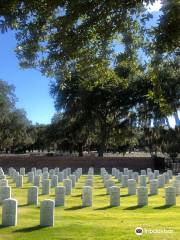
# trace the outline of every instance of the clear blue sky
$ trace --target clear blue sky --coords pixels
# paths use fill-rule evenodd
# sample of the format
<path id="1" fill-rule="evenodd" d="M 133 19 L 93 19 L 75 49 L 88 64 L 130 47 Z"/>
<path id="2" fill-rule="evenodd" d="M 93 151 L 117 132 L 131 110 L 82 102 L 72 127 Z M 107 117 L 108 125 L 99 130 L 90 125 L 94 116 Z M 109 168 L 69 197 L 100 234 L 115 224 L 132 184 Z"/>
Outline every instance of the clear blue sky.
<path id="1" fill-rule="evenodd" d="M 27 116 L 29 120 L 30 120 L 34 123 L 38 122 L 39 123 L 50 123 L 52 117 L 55 112 L 53 100 L 49 94 L 49 87 L 50 79 L 47 78 L 41 75 L 39 71 L 32 69 L 24 70 L 20 68 L 18 64 L 18 60 L 15 54 L 14 50 L 16 46 L 16 41 L 14 33 L 12 31 L 8 31 L 8 32 L 4 34 L 0 34 L 0 79 L 1 79 L 15 86 L 15 93 L 18 99 L 17 106 L 19 108 L 23 108 L 27 112 Z"/>
<path id="2" fill-rule="evenodd" d="M 29 120 L 30 120 L 34 123 L 38 122 L 39 123 L 50 123 L 51 119 L 55 112 L 53 100 L 49 94 L 49 89 L 50 79 L 47 78 L 41 75 L 39 71 L 32 69 L 24 70 L 19 67 L 18 63 L 18 59 L 17 59 L 14 51 L 16 46 L 16 42 L 15 35 L 12 31 L 8 31 L 8 32 L 4 34 L 0 34 L 0 79 L 1 79 L 15 86 L 15 94 L 19 100 L 16 105 L 18 108 L 22 108 L 27 112 L 27 116 Z M 159 13 L 157 10 L 159 10 L 159 0 L 152 10 L 155 17 L 151 23 L 152 25 L 157 20 Z M 171 118 L 171 123 L 173 120 Z"/>

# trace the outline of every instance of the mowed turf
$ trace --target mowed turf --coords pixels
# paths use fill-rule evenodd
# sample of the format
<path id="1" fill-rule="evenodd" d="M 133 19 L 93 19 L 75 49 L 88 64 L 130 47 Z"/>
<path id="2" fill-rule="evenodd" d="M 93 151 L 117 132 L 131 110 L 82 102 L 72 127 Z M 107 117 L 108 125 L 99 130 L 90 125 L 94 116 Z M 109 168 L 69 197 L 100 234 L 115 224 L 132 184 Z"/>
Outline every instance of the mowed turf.
<path id="1" fill-rule="evenodd" d="M 9 184 L 12 188 L 12 197 L 18 200 L 18 225 L 15 227 L 4 227 L 0 224 L 0 240 L 27 240 L 31 239 L 36 240 L 102 240 L 117 240 L 122 239 L 126 240 L 139 239 L 167 239 L 180 240 L 180 196 L 177 196 L 177 206 L 173 207 L 165 207 L 164 189 L 160 189 L 158 196 L 149 196 L 149 206 L 143 207 L 141 208 L 137 207 L 137 196 L 127 196 L 127 188 L 121 188 L 121 206 L 109 208 L 109 196 L 107 195 L 100 176 L 94 176 L 93 199 L 93 207 L 82 208 L 81 193 L 85 182 L 86 176 L 82 175 L 71 195 L 66 197 L 65 207 L 55 207 L 55 227 L 39 227 L 40 211 L 39 206 L 27 206 L 27 193 L 28 187 L 32 185 L 27 182 L 27 177 L 24 178 L 24 187 L 20 189 L 15 188 L 15 184 L 9 179 Z M 169 230 L 174 233 L 154 233 L 150 234 L 145 233 L 141 236 L 136 236 L 135 231 L 136 226 L 149 230 L 157 231 L 155 230 L 165 231 Z M 54 199 L 54 188 L 51 189 L 51 193 L 49 196 L 45 195 L 41 195 L 41 187 L 39 190 L 39 202 L 45 199 Z M 120 185 L 115 179 L 117 186 L 121 186 Z M 0 212 L 0 222 L 1 220 L 1 211 Z"/>

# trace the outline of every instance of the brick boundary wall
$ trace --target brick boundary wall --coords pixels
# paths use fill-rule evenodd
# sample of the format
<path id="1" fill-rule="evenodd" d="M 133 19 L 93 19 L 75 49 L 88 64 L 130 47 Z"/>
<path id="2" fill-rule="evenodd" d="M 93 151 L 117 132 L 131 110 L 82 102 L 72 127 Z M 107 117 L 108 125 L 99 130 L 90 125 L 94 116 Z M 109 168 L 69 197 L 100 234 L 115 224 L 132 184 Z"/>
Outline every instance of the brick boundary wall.
<path id="1" fill-rule="evenodd" d="M 3 167 L 4 170 L 6 170 L 10 167 L 15 167 L 13 168 L 19 169 L 20 167 L 24 167 L 28 170 L 29 170 L 33 167 L 40 168 L 46 167 L 51 168 L 60 167 L 58 168 L 63 169 L 67 167 L 72 167 L 70 168 L 75 169 L 79 167 L 83 168 L 85 172 L 89 167 L 94 167 L 97 172 L 101 167 L 106 167 L 104 168 L 110 169 L 114 167 L 121 169 L 125 167 L 135 170 L 150 168 L 154 169 L 154 160 L 150 157 L 73 157 L 67 156 L 63 157 L 59 156 L 24 156 L 18 155 L 20 156 L 14 155 L 16 156 L 0 156 L 0 167 Z"/>

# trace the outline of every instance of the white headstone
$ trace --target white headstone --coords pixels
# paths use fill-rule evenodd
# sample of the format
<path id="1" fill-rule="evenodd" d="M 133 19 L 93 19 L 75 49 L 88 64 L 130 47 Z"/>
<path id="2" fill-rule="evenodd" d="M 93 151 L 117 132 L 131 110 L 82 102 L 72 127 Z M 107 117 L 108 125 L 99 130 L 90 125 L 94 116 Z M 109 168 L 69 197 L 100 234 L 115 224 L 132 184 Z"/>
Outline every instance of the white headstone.
<path id="1" fill-rule="evenodd" d="M 2 210 L 2 225 L 5 226 L 16 226 L 17 224 L 17 200 L 15 199 L 8 198 L 10 199 L 6 199 L 3 201 Z"/>
<path id="2" fill-rule="evenodd" d="M 4 186 L 0 187 L 0 203 L 4 202 L 2 201 L 9 198 L 11 198 L 11 187 L 7 186 Z"/>
<path id="3" fill-rule="evenodd" d="M 48 179 L 44 179 L 42 182 L 42 194 L 45 195 L 49 195 L 50 193 L 50 180 Z"/>
<path id="4" fill-rule="evenodd" d="M 91 206 L 92 206 L 92 188 L 89 186 L 85 186 L 84 188 L 83 186 L 82 201 L 82 206 L 86 207 Z"/>
<path id="5" fill-rule="evenodd" d="M 148 205 L 148 188 L 143 186 L 139 187 L 137 189 L 137 194 L 138 206 L 143 206 Z"/>
<path id="6" fill-rule="evenodd" d="M 34 172 L 28 172 L 28 182 L 33 183 L 34 183 Z"/>
<path id="7" fill-rule="evenodd" d="M 18 188 L 22 188 L 23 186 L 23 176 L 22 175 L 18 175 L 16 178 L 16 187 Z"/>
<path id="8" fill-rule="evenodd" d="M 51 180 L 51 187 L 57 187 L 58 185 L 58 176 L 57 175 L 53 175 L 52 179 Z"/>
<path id="9" fill-rule="evenodd" d="M 172 186 L 176 188 L 176 195 L 180 195 L 180 180 L 175 180 L 174 179 L 173 184 Z"/>
<path id="10" fill-rule="evenodd" d="M 140 175 L 139 178 L 139 182 L 140 186 L 146 187 L 146 175 Z"/>
<path id="11" fill-rule="evenodd" d="M 122 175 L 122 180 L 121 184 L 122 182 L 122 187 L 127 187 L 128 185 L 128 175 Z"/>
<path id="12" fill-rule="evenodd" d="M 40 204 L 40 226 L 54 226 L 54 214 L 55 204 L 54 200 L 50 200 L 49 199 L 42 201 Z"/>
<path id="13" fill-rule="evenodd" d="M 120 188 L 116 186 L 112 186 L 110 189 L 110 206 L 119 206 L 120 204 Z"/>
<path id="14" fill-rule="evenodd" d="M 64 206 L 65 202 L 65 187 L 63 186 L 59 186 L 55 188 L 55 206 Z"/>
<path id="15" fill-rule="evenodd" d="M 64 178 L 64 173 L 63 172 L 59 172 L 58 175 L 58 182 L 63 182 Z"/>
<path id="16" fill-rule="evenodd" d="M 172 205 L 176 205 L 176 191 L 175 187 L 169 187 L 171 186 L 165 188 L 165 205 L 171 206 Z"/>
<path id="17" fill-rule="evenodd" d="M 165 185 L 165 176 L 163 175 L 159 175 L 158 178 L 158 186 L 159 188 L 163 188 Z"/>
<path id="18" fill-rule="evenodd" d="M 37 205 L 38 203 L 38 187 L 34 186 L 33 186 L 29 188 L 28 191 L 28 204 L 33 204 Z"/>
<path id="19" fill-rule="evenodd" d="M 105 185 L 106 185 L 107 194 L 110 194 L 110 191 L 111 187 L 115 185 L 114 181 L 112 179 L 108 179 L 110 180 L 107 180 Z"/>
<path id="20" fill-rule="evenodd" d="M 0 182 L 0 187 L 6 186 L 7 188 L 8 184 L 8 180 L 6 179 L 1 179 Z"/>
<path id="21" fill-rule="evenodd" d="M 40 176 L 36 175 L 34 177 L 34 186 L 35 186 L 39 187 L 40 185 Z"/>
<path id="22" fill-rule="evenodd" d="M 24 177 L 25 173 L 25 168 L 23 167 L 21 168 L 20 169 L 20 175 L 23 175 Z"/>
<path id="23" fill-rule="evenodd" d="M 64 181 L 65 193 L 67 195 L 71 195 L 72 187 L 72 181 L 69 179 L 64 179 L 63 183 Z"/>
<path id="24" fill-rule="evenodd" d="M 154 179 L 150 181 L 150 195 L 157 195 L 158 193 L 158 180 L 156 179 Z"/>
<path id="25" fill-rule="evenodd" d="M 128 195 L 136 195 L 136 180 L 132 179 L 128 179 Z"/>
<path id="26" fill-rule="evenodd" d="M 72 188 L 74 188 L 76 183 L 76 176 L 73 174 L 68 177 L 71 179 L 72 183 Z"/>

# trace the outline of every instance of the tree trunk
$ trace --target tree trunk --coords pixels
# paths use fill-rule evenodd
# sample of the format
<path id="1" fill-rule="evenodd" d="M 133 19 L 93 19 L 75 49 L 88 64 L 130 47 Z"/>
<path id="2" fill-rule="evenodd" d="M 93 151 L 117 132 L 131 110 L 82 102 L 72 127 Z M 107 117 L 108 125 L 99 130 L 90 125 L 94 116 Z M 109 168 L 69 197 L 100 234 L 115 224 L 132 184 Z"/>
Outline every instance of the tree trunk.
<path id="1" fill-rule="evenodd" d="M 106 124 L 102 124 L 101 126 L 100 133 L 100 144 L 98 152 L 98 156 L 101 157 L 103 157 L 104 153 L 106 149 L 107 135 L 107 129 Z"/>
<path id="2" fill-rule="evenodd" d="M 83 147 L 82 143 L 79 143 L 78 146 L 78 151 L 79 157 L 82 157 L 83 155 Z"/>

